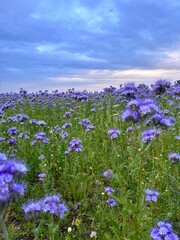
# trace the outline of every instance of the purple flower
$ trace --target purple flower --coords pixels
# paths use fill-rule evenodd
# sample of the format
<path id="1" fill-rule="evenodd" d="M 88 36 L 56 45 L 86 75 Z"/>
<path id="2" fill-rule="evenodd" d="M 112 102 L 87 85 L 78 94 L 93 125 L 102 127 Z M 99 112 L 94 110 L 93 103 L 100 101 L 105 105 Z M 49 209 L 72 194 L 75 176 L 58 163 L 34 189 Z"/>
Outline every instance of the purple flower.
<path id="1" fill-rule="evenodd" d="M 126 122 L 130 121 L 137 122 L 139 121 L 139 116 L 138 112 L 130 109 L 125 109 L 122 114 L 121 117 L 122 121 L 126 121 Z"/>
<path id="2" fill-rule="evenodd" d="M 77 152 L 82 151 L 83 148 L 81 144 L 81 140 L 77 139 L 73 139 L 70 143 L 70 144 L 68 148 L 68 152 L 75 151 Z"/>
<path id="3" fill-rule="evenodd" d="M 114 191 L 115 190 L 111 187 L 105 187 L 105 192 L 109 195 L 111 195 Z"/>
<path id="4" fill-rule="evenodd" d="M 5 153 L 0 153 L 0 164 L 2 160 L 3 161 L 7 160 L 7 157 Z"/>
<path id="5" fill-rule="evenodd" d="M 157 228 L 152 229 L 151 234 L 150 232 L 150 237 L 155 240 L 177 240 L 179 239 L 177 235 L 176 234 L 172 232 L 172 225 L 169 223 L 160 221 L 160 222 L 157 223 Z"/>
<path id="6" fill-rule="evenodd" d="M 10 136 L 15 135 L 19 132 L 18 131 L 16 127 L 13 127 L 9 128 L 7 132 Z"/>
<path id="7" fill-rule="evenodd" d="M 43 143 L 47 144 L 49 142 L 49 138 L 45 137 L 42 139 Z"/>
<path id="8" fill-rule="evenodd" d="M 4 141 L 5 139 L 6 138 L 0 137 L 0 142 Z"/>
<path id="9" fill-rule="evenodd" d="M 22 123 L 23 122 L 28 119 L 30 118 L 26 115 L 24 114 L 17 114 L 16 117 L 18 121 Z"/>
<path id="10" fill-rule="evenodd" d="M 21 208 L 24 210 L 26 218 L 29 220 L 35 218 L 41 211 L 41 206 L 42 202 L 40 199 L 39 201 L 29 200 L 27 203 L 22 205 Z"/>
<path id="11" fill-rule="evenodd" d="M 158 136 L 160 135 L 160 130 L 156 129 L 150 129 L 148 130 L 147 130 L 143 132 L 142 133 L 142 139 L 143 143 L 146 143 L 153 140 L 154 139 Z"/>
<path id="12" fill-rule="evenodd" d="M 127 132 L 131 132 L 133 129 L 133 127 L 131 126 L 126 129 Z"/>
<path id="13" fill-rule="evenodd" d="M 59 216 L 61 218 L 63 217 L 66 211 L 68 211 L 68 209 L 66 205 L 61 201 L 61 197 L 58 195 L 51 195 L 53 196 L 48 196 L 42 200 L 42 211 L 52 213 L 50 214 L 55 214 Z"/>
<path id="14" fill-rule="evenodd" d="M 157 80 L 154 85 L 153 83 L 151 86 L 154 92 L 159 95 L 165 93 L 168 88 L 170 88 L 171 84 L 171 82 L 166 80 Z"/>
<path id="15" fill-rule="evenodd" d="M 16 145 L 17 143 L 17 142 L 16 138 L 11 138 L 7 140 L 7 143 L 10 145 Z"/>
<path id="16" fill-rule="evenodd" d="M 65 213 L 68 211 L 68 207 L 63 203 L 59 203 L 61 204 L 58 204 L 56 209 L 55 214 L 59 216 L 61 218 L 63 218 Z"/>
<path id="17" fill-rule="evenodd" d="M 44 179 L 46 175 L 45 173 L 42 173 L 38 174 L 38 177 L 39 181 L 44 181 Z"/>
<path id="18" fill-rule="evenodd" d="M 23 185 L 18 183 L 18 184 L 14 182 L 14 177 L 19 176 L 19 177 L 24 174 L 26 174 L 27 170 L 26 166 L 19 162 L 14 160 L 10 160 L 6 158 L 6 155 L 2 154 L 1 153 L 0 166 L 0 202 L 8 202 L 12 200 L 15 196 L 24 194 L 24 189 Z"/>
<path id="19" fill-rule="evenodd" d="M 149 189 L 147 189 L 145 190 L 146 196 L 145 200 L 148 202 L 150 201 L 155 202 L 157 202 L 157 198 L 159 194 L 157 191 Z"/>
<path id="20" fill-rule="evenodd" d="M 72 123 L 65 123 L 62 127 L 62 129 L 65 129 L 72 126 Z"/>
<path id="21" fill-rule="evenodd" d="M 38 142 L 35 140 L 33 140 L 31 143 L 32 147 L 33 146 Z"/>
<path id="22" fill-rule="evenodd" d="M 39 133 L 35 134 L 35 138 L 38 140 L 43 140 L 44 136 L 45 138 L 45 133 L 43 132 L 37 132 Z"/>
<path id="23" fill-rule="evenodd" d="M 45 126 L 46 124 L 47 123 L 43 120 L 38 120 L 40 121 L 36 121 L 37 126 L 38 125 Z"/>
<path id="24" fill-rule="evenodd" d="M 33 124 L 37 124 L 37 120 L 36 119 L 32 119 L 28 121 L 30 122 L 28 123 Z"/>
<path id="25" fill-rule="evenodd" d="M 116 138 L 120 135 L 121 131 L 118 130 L 114 128 L 115 129 L 112 129 L 108 130 L 108 134 L 109 134 L 111 139 L 115 139 Z"/>
<path id="26" fill-rule="evenodd" d="M 68 137 L 69 135 L 69 133 L 67 132 L 64 133 L 60 136 L 64 139 Z"/>
<path id="27" fill-rule="evenodd" d="M 113 171 L 110 169 L 109 169 L 103 173 L 103 175 L 104 177 L 109 179 L 110 178 L 113 176 Z"/>
<path id="28" fill-rule="evenodd" d="M 86 118 L 84 119 L 83 120 L 78 123 L 82 125 L 85 127 L 90 124 L 90 120 Z"/>
<path id="29" fill-rule="evenodd" d="M 172 152 L 174 153 L 170 153 L 168 156 L 168 158 L 172 163 L 176 163 L 180 162 L 180 154 L 175 152 Z"/>
<path id="30" fill-rule="evenodd" d="M 106 202 L 108 203 L 110 207 L 114 207 L 117 203 L 115 199 L 108 199 Z"/>
<path id="31" fill-rule="evenodd" d="M 30 139 L 29 138 L 29 137 L 27 133 L 23 132 L 19 134 L 18 138 Z"/>
<path id="32" fill-rule="evenodd" d="M 86 131 L 90 131 L 95 128 L 93 125 L 87 125 L 86 127 Z"/>

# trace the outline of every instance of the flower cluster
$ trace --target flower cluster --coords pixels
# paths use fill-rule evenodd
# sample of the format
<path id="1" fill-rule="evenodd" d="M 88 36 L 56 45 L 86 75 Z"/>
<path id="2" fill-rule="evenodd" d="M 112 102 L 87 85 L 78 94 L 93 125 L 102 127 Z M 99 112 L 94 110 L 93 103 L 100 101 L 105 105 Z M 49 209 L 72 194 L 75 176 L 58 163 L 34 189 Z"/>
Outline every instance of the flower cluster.
<path id="1" fill-rule="evenodd" d="M 18 161 L 8 159 L 5 154 L 1 153 L 0 154 L 0 202 L 3 203 L 9 202 L 15 197 L 19 195 L 23 195 L 24 193 L 24 188 L 22 184 L 18 183 L 15 182 L 15 179 L 18 178 L 27 173 L 27 169 L 26 166 Z"/>
<path id="2" fill-rule="evenodd" d="M 152 201 L 153 202 L 157 202 L 157 198 L 159 194 L 160 193 L 156 191 L 151 189 L 147 189 L 145 190 L 146 196 L 145 200 L 148 202 Z"/>
<path id="3" fill-rule="evenodd" d="M 178 237 L 175 233 L 173 233 L 172 229 L 172 225 L 169 223 L 160 221 L 160 222 L 157 223 L 157 228 L 152 229 L 152 230 L 150 234 L 151 238 L 155 240 L 176 240 L 180 239 Z"/>
<path id="4" fill-rule="evenodd" d="M 142 133 L 142 139 L 143 143 L 148 143 L 148 142 L 153 140 L 154 139 L 158 136 L 159 136 L 161 132 L 159 131 L 161 130 L 155 129 L 151 129 L 147 130 L 143 132 Z"/>
<path id="5" fill-rule="evenodd" d="M 116 138 L 120 135 L 121 131 L 114 128 L 109 130 L 108 129 L 108 134 L 109 134 L 111 139 L 115 139 Z"/>
<path id="6" fill-rule="evenodd" d="M 67 153 L 73 151 L 79 152 L 82 151 L 83 147 L 81 142 L 82 141 L 78 139 L 74 139 L 70 142 Z"/>
<path id="7" fill-rule="evenodd" d="M 175 152 L 172 152 L 174 153 L 170 153 L 168 156 L 168 158 L 172 163 L 176 163 L 180 162 L 180 154 Z"/>
<path id="8" fill-rule="evenodd" d="M 35 218 L 36 216 L 42 212 L 53 214 L 54 214 L 60 217 L 61 218 L 63 218 L 65 213 L 68 211 L 68 208 L 59 195 L 51 195 L 53 196 L 48 196 L 37 201 L 31 200 L 30 200 L 25 204 L 22 205 L 22 209 L 24 210 L 26 218 L 29 220 L 31 220 Z"/>
<path id="9" fill-rule="evenodd" d="M 79 122 L 80 126 L 81 125 L 87 130 L 85 131 L 90 131 L 95 128 L 92 124 L 91 126 L 90 120 L 86 118 Z"/>
<path id="10" fill-rule="evenodd" d="M 37 140 L 33 140 L 31 143 L 31 145 L 34 145 L 38 142 L 36 141 L 41 141 L 46 144 L 49 142 L 49 138 L 47 138 L 45 133 L 43 132 L 39 132 L 35 134 L 35 139 Z"/>

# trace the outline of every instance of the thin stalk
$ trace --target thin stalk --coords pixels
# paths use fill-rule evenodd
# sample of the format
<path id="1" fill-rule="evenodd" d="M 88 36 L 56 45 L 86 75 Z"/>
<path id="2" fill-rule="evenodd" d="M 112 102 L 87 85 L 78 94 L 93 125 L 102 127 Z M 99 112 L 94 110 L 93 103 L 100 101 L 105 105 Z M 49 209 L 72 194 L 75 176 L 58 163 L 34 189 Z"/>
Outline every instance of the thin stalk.
<path id="1" fill-rule="evenodd" d="M 3 232 L 4 239 L 6 240 L 10 239 L 8 237 L 8 233 L 5 222 L 3 217 L 1 215 L 0 219 L 1 225 Z"/>

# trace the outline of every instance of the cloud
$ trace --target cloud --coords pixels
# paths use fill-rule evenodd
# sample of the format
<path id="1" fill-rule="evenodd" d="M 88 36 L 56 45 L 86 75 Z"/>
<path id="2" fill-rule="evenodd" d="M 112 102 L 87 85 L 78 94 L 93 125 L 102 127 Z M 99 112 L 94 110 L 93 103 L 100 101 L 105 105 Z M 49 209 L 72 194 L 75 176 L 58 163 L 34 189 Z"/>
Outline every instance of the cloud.
<path id="1" fill-rule="evenodd" d="M 0 78 L 4 86 L 5 82 L 12 82 L 16 83 L 20 82 L 25 84 L 39 81 L 38 88 L 45 79 L 48 86 L 52 84 L 52 79 L 67 77 L 63 81 L 68 83 L 68 77 L 78 72 L 84 80 L 86 84 L 95 84 L 94 81 L 88 83 L 84 74 L 94 71 L 112 71 L 112 74 L 117 71 L 121 72 L 134 69 L 143 71 L 164 71 L 162 74 L 173 71 L 179 72 L 180 68 L 180 6 L 179 1 L 171 0 L 158 1 L 152 0 L 136 0 L 132 1 L 128 0 L 103 0 L 99 1 L 67 0 L 27 0 L 22 2 L 21 0 L 11 0 L 11 3 L 5 0 L 1 0 L 0 5 Z M 77 78 L 71 79 L 72 83 L 79 84 L 77 80 Z M 93 76 L 99 84 L 100 79 Z"/>

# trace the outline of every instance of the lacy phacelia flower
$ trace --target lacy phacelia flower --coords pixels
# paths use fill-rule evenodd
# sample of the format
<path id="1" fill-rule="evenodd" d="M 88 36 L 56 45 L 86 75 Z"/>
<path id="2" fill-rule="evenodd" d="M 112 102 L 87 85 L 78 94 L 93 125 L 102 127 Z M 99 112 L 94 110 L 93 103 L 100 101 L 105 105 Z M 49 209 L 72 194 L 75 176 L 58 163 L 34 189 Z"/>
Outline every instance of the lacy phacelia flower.
<path id="1" fill-rule="evenodd" d="M 151 234 L 150 232 L 150 237 L 155 240 L 179 240 L 178 236 L 174 233 L 172 231 L 172 225 L 169 223 L 160 221 L 160 222 L 157 223 L 157 228 L 152 229 Z"/>
<path id="2" fill-rule="evenodd" d="M 26 218 L 29 220 L 34 219 L 41 211 L 41 199 L 40 201 L 28 200 L 27 204 L 23 204 L 21 208 L 24 210 Z"/>
<path id="3" fill-rule="evenodd" d="M 157 198 L 159 194 L 157 191 L 149 189 L 146 189 L 145 191 L 146 195 L 145 199 L 147 202 L 152 201 L 153 202 L 157 202 Z"/>
<path id="4" fill-rule="evenodd" d="M 19 132 L 18 131 L 16 127 L 13 127 L 9 128 L 7 132 L 10 136 L 15 135 Z"/>
<path id="5" fill-rule="evenodd" d="M 75 151 L 77 152 L 82 151 L 83 147 L 82 148 L 81 140 L 77 139 L 73 139 L 70 143 L 69 147 L 68 148 L 68 152 Z"/>
<path id="6" fill-rule="evenodd" d="M 168 156 L 168 158 L 172 163 L 176 163 L 180 162 L 180 154 L 175 152 L 174 153 L 170 153 Z"/>
<path id="7" fill-rule="evenodd" d="M 103 175 L 104 177 L 109 179 L 110 178 L 113 176 L 113 171 L 110 169 L 109 169 L 103 173 Z"/>
<path id="8" fill-rule="evenodd" d="M 110 207 L 114 207 L 117 203 L 115 199 L 108 199 L 107 202 L 108 203 Z"/>
<path id="9" fill-rule="evenodd" d="M 111 187 L 105 187 L 105 192 L 109 195 L 111 195 L 114 191 L 115 190 Z"/>
<path id="10" fill-rule="evenodd" d="M 156 129 L 150 129 L 148 130 L 147 130 L 143 132 L 142 133 L 142 139 L 143 143 L 146 143 L 153 140 L 154 139 L 158 136 L 160 135 L 160 130 Z"/>
<path id="11" fill-rule="evenodd" d="M 8 202 L 18 195 L 23 195 L 24 193 L 24 187 L 23 185 L 18 183 L 18 184 L 14 182 L 14 177 L 19 177 L 27 173 L 27 169 L 26 166 L 19 162 L 14 160 L 9 160 L 4 153 L 1 153 L 0 156 L 0 202 Z"/>
<path id="12" fill-rule="evenodd" d="M 120 135 L 121 131 L 118 130 L 114 128 L 115 129 L 112 129 L 108 130 L 108 134 L 109 134 L 111 139 L 115 139 L 116 138 Z"/>

